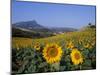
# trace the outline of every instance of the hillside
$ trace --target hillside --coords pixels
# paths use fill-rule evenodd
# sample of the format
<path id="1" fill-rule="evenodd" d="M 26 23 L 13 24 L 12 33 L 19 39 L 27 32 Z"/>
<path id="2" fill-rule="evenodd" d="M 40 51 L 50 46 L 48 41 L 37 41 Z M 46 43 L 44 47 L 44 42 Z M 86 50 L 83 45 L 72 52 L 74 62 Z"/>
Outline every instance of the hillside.
<path id="1" fill-rule="evenodd" d="M 62 27 L 51 27 L 53 28 L 48 28 L 53 32 L 57 32 L 55 33 L 62 32 L 71 32 L 76 31 L 78 30 L 74 28 Z"/>
<path id="2" fill-rule="evenodd" d="M 46 37 L 53 36 L 51 32 L 38 32 L 31 30 L 21 28 L 17 28 L 13 27 L 12 30 L 12 37 L 18 37 L 31 38 L 41 38 Z"/>

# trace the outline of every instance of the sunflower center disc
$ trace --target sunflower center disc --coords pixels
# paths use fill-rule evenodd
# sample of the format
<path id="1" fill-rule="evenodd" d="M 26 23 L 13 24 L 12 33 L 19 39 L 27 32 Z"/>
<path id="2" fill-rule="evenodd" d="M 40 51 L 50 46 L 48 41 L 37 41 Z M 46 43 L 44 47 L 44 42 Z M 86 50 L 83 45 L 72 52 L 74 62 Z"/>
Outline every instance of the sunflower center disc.
<path id="1" fill-rule="evenodd" d="M 48 50 L 48 55 L 51 57 L 55 57 L 56 56 L 58 52 L 56 48 L 52 48 Z"/>
<path id="2" fill-rule="evenodd" d="M 78 59 L 76 60 L 80 59 L 80 57 L 79 53 L 75 53 L 74 57 L 75 55 L 75 59 Z"/>

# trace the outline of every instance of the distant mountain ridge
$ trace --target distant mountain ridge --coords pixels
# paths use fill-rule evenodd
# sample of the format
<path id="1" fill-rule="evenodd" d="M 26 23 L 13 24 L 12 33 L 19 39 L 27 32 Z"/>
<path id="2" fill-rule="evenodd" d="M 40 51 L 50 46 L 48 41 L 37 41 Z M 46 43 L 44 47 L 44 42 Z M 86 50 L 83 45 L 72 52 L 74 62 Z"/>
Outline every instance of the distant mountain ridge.
<path id="1" fill-rule="evenodd" d="M 32 30 L 37 31 L 37 32 L 41 30 L 42 31 L 49 31 L 49 29 L 48 29 L 43 26 L 39 24 L 34 20 L 30 21 L 22 22 L 20 22 L 12 24 L 13 27 L 22 28 Z"/>
<path id="2" fill-rule="evenodd" d="M 42 30 L 43 31 L 47 31 L 60 32 L 65 32 L 76 31 L 77 29 L 65 27 L 44 27 L 44 26 L 39 24 L 34 20 L 30 21 L 27 21 L 23 22 L 25 21 L 21 22 L 20 22 L 12 24 L 13 27 L 21 28 L 25 29 L 38 31 Z"/>
<path id="3" fill-rule="evenodd" d="M 12 36 L 15 37 L 28 37 L 35 38 L 33 37 L 38 38 L 45 37 L 54 36 L 55 32 L 57 34 L 67 32 L 72 32 L 77 30 L 73 28 L 62 27 L 58 27 L 60 28 L 56 27 L 50 28 L 51 27 L 46 27 L 37 23 L 35 20 L 31 20 L 33 21 L 24 21 L 26 22 L 22 21 L 24 22 L 19 22 L 12 24 Z"/>

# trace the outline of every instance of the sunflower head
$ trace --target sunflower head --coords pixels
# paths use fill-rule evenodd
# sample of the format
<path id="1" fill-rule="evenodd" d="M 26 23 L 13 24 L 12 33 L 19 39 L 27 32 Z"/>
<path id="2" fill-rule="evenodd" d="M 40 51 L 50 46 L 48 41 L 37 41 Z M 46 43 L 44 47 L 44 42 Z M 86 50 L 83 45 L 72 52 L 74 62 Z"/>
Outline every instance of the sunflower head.
<path id="1" fill-rule="evenodd" d="M 91 45 L 88 43 L 83 46 L 86 48 L 91 49 L 92 47 L 92 45 Z"/>
<path id="2" fill-rule="evenodd" d="M 40 50 L 40 44 L 38 43 L 37 42 L 34 46 L 34 47 L 37 51 Z"/>
<path id="3" fill-rule="evenodd" d="M 46 59 L 47 63 L 51 64 L 54 63 L 59 62 L 61 59 L 62 54 L 62 50 L 61 47 L 60 47 L 56 44 L 49 44 L 45 46 L 43 52 L 43 57 Z"/>
<path id="4" fill-rule="evenodd" d="M 74 48 L 74 44 L 70 41 L 67 46 L 67 48 L 71 49 Z"/>
<path id="5" fill-rule="evenodd" d="M 71 57 L 71 59 L 74 65 L 82 64 L 83 62 L 83 58 L 81 52 L 77 49 L 73 49 L 70 55 Z"/>

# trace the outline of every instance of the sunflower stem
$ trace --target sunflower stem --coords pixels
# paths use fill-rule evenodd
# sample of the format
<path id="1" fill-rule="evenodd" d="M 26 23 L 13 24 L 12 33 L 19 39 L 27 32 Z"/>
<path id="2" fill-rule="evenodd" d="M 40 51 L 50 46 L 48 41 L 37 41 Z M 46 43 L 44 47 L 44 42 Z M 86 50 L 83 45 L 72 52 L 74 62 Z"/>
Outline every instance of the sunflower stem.
<path id="1" fill-rule="evenodd" d="M 82 67 L 80 64 L 80 69 L 81 71 Z"/>

